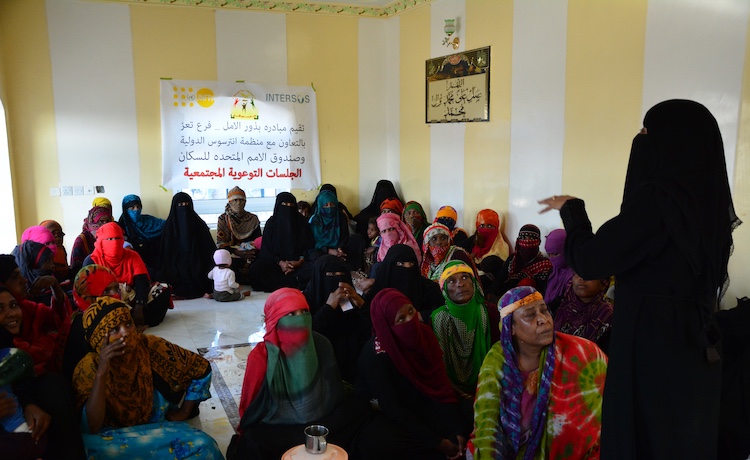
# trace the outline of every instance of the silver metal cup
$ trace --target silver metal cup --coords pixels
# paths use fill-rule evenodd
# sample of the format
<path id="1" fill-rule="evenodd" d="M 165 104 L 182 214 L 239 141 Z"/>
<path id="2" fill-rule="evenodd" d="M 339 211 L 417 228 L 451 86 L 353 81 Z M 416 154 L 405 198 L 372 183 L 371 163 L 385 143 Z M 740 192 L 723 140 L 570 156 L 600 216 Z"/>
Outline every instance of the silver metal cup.
<path id="1" fill-rule="evenodd" d="M 326 452 L 327 444 L 326 437 L 329 433 L 329 431 L 325 426 L 319 425 L 312 425 L 304 428 L 305 438 L 305 450 L 311 454 L 320 454 Z"/>

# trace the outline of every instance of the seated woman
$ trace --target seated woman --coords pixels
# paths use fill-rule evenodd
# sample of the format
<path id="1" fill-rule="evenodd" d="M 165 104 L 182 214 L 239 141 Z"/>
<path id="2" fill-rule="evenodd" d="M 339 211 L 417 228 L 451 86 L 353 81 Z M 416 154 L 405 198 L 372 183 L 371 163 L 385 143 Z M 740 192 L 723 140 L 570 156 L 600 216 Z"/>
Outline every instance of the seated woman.
<path id="1" fill-rule="evenodd" d="M 326 440 L 350 451 L 350 444 L 362 425 L 367 421 L 368 405 L 355 399 L 345 399 L 343 385 L 329 340 L 311 329 L 312 319 L 304 295 L 296 289 L 280 288 L 267 298 L 264 308 L 266 331 L 263 341 L 254 348 L 248 357 L 239 408 L 241 419 L 237 435 L 233 437 L 227 453 L 227 460 L 242 459 L 278 460 L 291 447 L 304 443 L 303 429 L 310 424 L 322 424 L 331 431 Z"/>
<path id="2" fill-rule="evenodd" d="M 266 223 L 259 258 L 250 266 L 251 278 L 257 283 L 252 287 L 258 291 L 272 292 L 281 287 L 292 287 L 303 290 L 309 279 L 312 269 L 312 264 L 305 260 L 310 258 L 310 252 L 314 247 L 314 239 L 309 225 L 298 211 L 296 198 L 290 192 L 282 192 L 277 195 L 273 214 Z"/>
<path id="3" fill-rule="evenodd" d="M 140 255 L 144 263 L 150 268 L 157 268 L 162 232 L 165 222 L 164 220 L 150 215 L 142 214 L 142 203 L 139 196 L 130 194 L 124 197 L 122 201 L 122 213 L 118 221 L 128 242 L 133 245 L 133 249 Z"/>
<path id="4" fill-rule="evenodd" d="M 72 378 L 73 372 L 78 362 L 92 350 L 84 336 L 82 312 L 89 308 L 99 297 L 112 297 L 120 300 L 120 287 L 117 279 L 113 272 L 104 266 L 92 264 L 81 269 L 75 278 L 73 296 L 78 309 L 69 319 L 69 324 L 67 328 L 67 338 L 65 342 L 62 360 L 62 373 L 69 382 Z"/>
<path id="5" fill-rule="evenodd" d="M 170 307 L 170 293 L 168 288 L 155 295 L 159 289 L 152 289 L 146 265 L 136 251 L 123 247 L 124 241 L 122 229 L 116 222 L 106 223 L 98 229 L 94 252 L 84 261 L 84 265 L 97 264 L 105 267 L 112 271 L 121 285 L 121 292 L 125 301 L 134 308 L 132 313 L 137 326 L 147 325 L 153 327 L 161 323 Z"/>
<path id="6" fill-rule="evenodd" d="M 440 276 L 440 285 L 446 304 L 432 312 L 432 327 L 440 345 L 449 377 L 459 395 L 472 401 L 475 393 L 479 371 L 484 358 L 492 345 L 499 340 L 499 318 L 497 308 L 491 304 L 486 304 L 475 274 L 470 266 L 460 261 L 451 261 Z"/>
<path id="7" fill-rule="evenodd" d="M 401 219 L 400 214 L 390 213 L 383 213 L 377 219 L 377 223 L 381 238 L 381 243 L 378 250 L 377 261 L 382 262 L 385 258 L 391 247 L 399 244 L 403 244 L 412 248 L 418 261 L 421 262 L 421 254 L 418 246 L 411 232 L 411 230 Z"/>
<path id="8" fill-rule="evenodd" d="M 16 261 L 21 273 L 26 279 L 28 283 L 33 284 L 37 278 L 48 276 L 54 276 L 54 253 L 49 246 L 29 240 L 17 245 L 13 252 Z M 33 294 L 29 294 L 29 299 L 37 303 L 50 304 L 53 294 L 49 289 Z M 62 289 L 62 284 L 57 283 Z M 69 281 L 65 285 L 70 285 Z"/>
<path id="9" fill-rule="evenodd" d="M 70 266 L 73 279 L 83 266 L 84 261 L 93 251 L 96 238 L 96 232 L 101 226 L 114 220 L 111 212 L 111 208 L 100 206 L 95 206 L 89 210 L 87 217 L 84 220 L 82 231 L 75 240 L 72 248 Z"/>
<path id="10" fill-rule="evenodd" d="M 252 245 L 252 241 L 261 236 L 261 228 L 258 216 L 245 210 L 246 200 L 246 194 L 240 187 L 234 187 L 228 193 L 228 202 L 225 208 L 225 212 L 219 216 L 217 223 L 216 246 L 220 249 L 226 249 L 233 255 L 232 268 L 237 275 L 238 281 L 242 284 L 251 284 L 248 275 L 249 266 L 256 258 L 258 250 Z"/>
<path id="11" fill-rule="evenodd" d="M 425 213 L 421 204 L 415 201 L 408 201 L 404 207 L 402 218 L 412 231 L 412 234 L 419 245 L 420 251 L 423 247 L 424 232 L 429 223 Z"/>
<path id="12" fill-rule="evenodd" d="M 71 278 L 71 271 L 68 262 L 68 256 L 63 242 L 65 234 L 62 229 L 61 225 L 57 222 L 53 220 L 45 220 L 39 224 L 39 225 L 48 229 L 53 234 L 55 243 L 57 250 L 54 256 L 54 267 L 53 271 L 55 276 L 59 282 L 70 282 Z"/>
<path id="13" fill-rule="evenodd" d="M 459 227 L 456 227 L 458 217 L 456 209 L 451 206 L 442 206 L 438 211 L 434 220 L 434 221 L 442 224 L 449 228 L 454 244 L 460 246 L 464 247 L 464 245 L 469 236 L 465 230 Z"/>
<path id="14" fill-rule="evenodd" d="M 0 349 L 13 348 L 19 352 L 13 356 L 25 358 L 23 362 L 13 359 L 0 365 L 0 382 L 23 366 L 28 377 L 12 385 L 12 399 L 0 383 L 0 447 L 3 458 L 22 459 L 53 458 L 65 459 L 84 458 L 80 432 L 75 422 L 73 406 L 69 396 L 69 382 L 59 375 L 41 369 L 42 373 L 34 377 L 34 369 L 40 370 L 39 361 L 41 352 L 54 353 L 55 341 L 41 335 L 34 337 L 28 335 L 27 326 L 35 318 L 31 317 L 6 286 L 0 284 Z M 26 430 L 16 424 L 16 432 L 8 433 L 5 417 L 9 415 L 10 410 L 15 411 L 16 403 L 22 408 L 21 419 L 15 422 L 27 422 Z M 0 256 L 0 277 L 4 277 L 7 269 L 7 256 Z M 18 287 L 16 280 L 12 279 L 10 283 L 14 289 Z M 18 349 L 16 344 L 24 346 Z"/>
<path id="15" fill-rule="evenodd" d="M 380 180 L 377 184 L 371 201 L 369 205 L 360 211 L 361 212 L 354 217 L 356 224 L 356 233 L 366 236 L 368 223 L 370 218 L 377 218 L 381 213 L 380 205 L 385 200 L 389 198 L 396 198 L 403 202 L 398 195 L 392 182 L 388 180 Z"/>
<path id="16" fill-rule="evenodd" d="M 563 296 L 553 303 L 558 303 L 554 308 L 551 303 L 550 308 L 553 312 L 555 330 L 561 332 L 584 338 L 596 343 L 605 353 L 607 353 L 612 324 L 613 304 L 605 297 L 609 286 L 609 278 L 594 280 L 585 280 L 575 274 L 563 293 Z"/>
<path id="17" fill-rule="evenodd" d="M 552 270 L 549 276 L 544 297 L 546 303 L 550 305 L 557 299 L 563 295 L 571 280 L 574 274 L 573 268 L 569 267 L 564 256 L 564 252 L 566 233 L 564 229 L 557 229 L 550 232 L 547 236 L 545 242 L 545 249 L 552 265 Z"/>
<path id="18" fill-rule="evenodd" d="M 365 301 L 354 289 L 350 272 L 346 264 L 341 258 L 330 255 L 323 255 L 315 261 L 311 279 L 303 293 L 311 310 L 313 330 L 323 335 L 331 342 L 342 377 L 347 382 L 354 384 L 357 369 L 357 361 L 361 348 L 371 335 L 372 325 L 370 321 L 369 309 Z"/>
<path id="19" fill-rule="evenodd" d="M 429 327 L 418 321 L 416 310 L 409 299 L 396 289 L 384 289 L 373 299 L 370 310 L 375 335 L 364 347 L 359 361 L 360 369 L 354 395 L 365 401 L 377 400 L 378 411 L 371 422 L 362 430 L 357 440 L 357 449 L 363 459 L 434 459 L 457 458 L 462 454 L 465 440 L 471 429 L 471 420 L 463 414 L 445 368 L 437 340 Z"/>
<path id="20" fill-rule="evenodd" d="M 501 274 L 503 265 L 509 256 L 509 246 L 501 230 L 501 223 L 499 214 L 491 209 L 484 209 L 476 215 L 476 233 L 467 240 L 463 247 L 471 253 L 474 262 L 480 271 L 480 281 L 483 286 L 489 287 Z"/>
<path id="21" fill-rule="evenodd" d="M 473 262 L 468 254 L 460 247 L 452 244 L 451 236 L 451 232 L 445 225 L 438 223 L 434 223 L 425 229 L 424 234 L 423 251 L 421 267 L 422 276 L 436 282 L 440 279 L 442 272 L 450 261 L 456 260 L 460 260 L 470 266 L 475 270 Z"/>
<path id="22" fill-rule="evenodd" d="M 444 301 L 438 284 L 421 276 L 418 262 L 412 247 L 400 243 L 391 248 L 386 257 L 380 265 L 377 276 L 374 280 L 372 287 L 365 294 L 365 300 L 370 301 L 382 290 L 388 288 L 395 288 L 408 297 L 419 313 L 421 321 L 428 321 L 433 310 L 443 305 Z"/>
<path id="23" fill-rule="evenodd" d="M 380 214 L 390 213 L 395 214 L 401 219 L 404 210 L 404 206 L 400 199 L 396 198 L 386 198 L 380 205 Z"/>
<path id="24" fill-rule="evenodd" d="M 348 219 L 339 205 L 337 197 L 333 191 L 327 190 L 321 190 L 317 197 L 312 208 L 313 213 L 309 220 L 316 247 L 311 253 L 312 263 L 319 257 L 326 254 L 338 257 L 345 261 L 350 270 L 362 269 L 362 257 L 364 240 L 360 237 L 354 240 L 350 239 Z M 356 242 L 355 246 L 349 244 Z"/>
<path id="25" fill-rule="evenodd" d="M 496 279 L 489 290 L 492 294 L 500 296 L 512 288 L 517 286 L 521 280 L 528 278 L 534 281 L 536 289 L 543 294 L 546 289 L 547 280 L 552 270 L 552 265 L 548 258 L 541 253 L 539 249 L 541 242 L 540 230 L 536 225 L 526 224 L 520 229 L 516 244 L 515 252 L 506 260 L 500 278 Z"/>
<path id="26" fill-rule="evenodd" d="M 104 197 L 98 197 L 92 200 L 92 207 L 103 207 L 108 208 L 111 212 L 113 208 L 111 201 L 108 198 Z"/>
<path id="27" fill-rule="evenodd" d="M 210 398 L 211 370 L 209 363 L 197 354 L 179 347 L 159 337 L 138 333 L 127 305 L 114 298 L 103 297 L 96 300 L 83 314 L 84 334 L 93 351 L 85 356 L 74 369 L 73 385 L 78 405 L 82 410 L 81 423 L 87 459 L 174 458 L 222 459 L 221 454 L 215 441 L 205 433 L 183 422 L 196 415 L 199 403 Z"/>
<path id="28" fill-rule="evenodd" d="M 58 345 L 58 332 L 72 312 L 72 308 L 55 277 L 50 275 L 37 277 L 30 285 L 22 274 L 13 257 L 9 255 L 0 255 L 0 285 L 4 285 L 20 306 L 14 321 L 4 321 L 0 330 L 8 343 L 0 347 L 13 347 L 22 349 L 33 357 L 36 375 L 59 371 L 62 347 Z M 47 305 L 29 300 L 27 296 L 37 297 L 43 291 L 52 291 L 51 304 Z"/>
<path id="29" fill-rule="evenodd" d="M 562 458 L 579 459 L 599 457 L 602 394 L 608 359 L 594 343 L 583 339 L 554 331 L 552 318 L 540 293 L 532 287 L 522 286 L 510 290 L 500 299 L 501 337 L 486 356 L 480 371 L 475 403 L 474 430 L 468 449 L 474 459 L 551 459 Z"/>
<path id="30" fill-rule="evenodd" d="M 192 198 L 187 193 L 179 192 L 173 198 L 170 213 L 162 232 L 159 262 L 156 278 L 171 285 L 173 295 L 184 298 L 210 297 L 213 291 L 213 283 L 205 275 L 214 268 L 213 256 L 216 246 L 205 221 L 194 211 Z"/>

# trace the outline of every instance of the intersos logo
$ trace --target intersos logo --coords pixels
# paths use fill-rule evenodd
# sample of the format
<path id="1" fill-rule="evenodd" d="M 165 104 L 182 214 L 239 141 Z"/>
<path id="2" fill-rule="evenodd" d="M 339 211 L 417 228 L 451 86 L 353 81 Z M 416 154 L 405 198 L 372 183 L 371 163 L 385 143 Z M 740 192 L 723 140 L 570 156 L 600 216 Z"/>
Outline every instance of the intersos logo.
<path id="1" fill-rule="evenodd" d="M 265 100 L 267 102 L 275 102 L 298 103 L 303 104 L 310 103 L 310 95 L 302 94 L 295 94 L 273 93 L 267 93 Z"/>

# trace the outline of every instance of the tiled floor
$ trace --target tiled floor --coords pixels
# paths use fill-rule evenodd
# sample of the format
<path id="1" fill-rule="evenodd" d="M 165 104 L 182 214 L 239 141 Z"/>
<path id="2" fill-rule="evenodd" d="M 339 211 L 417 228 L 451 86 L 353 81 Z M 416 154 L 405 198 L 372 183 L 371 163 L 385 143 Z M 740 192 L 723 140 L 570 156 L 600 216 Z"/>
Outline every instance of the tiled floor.
<path id="1" fill-rule="evenodd" d="M 198 348 L 262 341 L 262 334 L 258 334 L 262 327 L 262 316 L 264 303 L 269 294 L 261 292 L 253 292 L 250 296 L 240 301 L 220 303 L 210 299 L 199 299 L 176 301 L 174 309 L 169 311 L 165 319 L 159 326 L 147 329 L 146 333 L 159 336 L 196 353 Z M 212 398 L 200 404 L 200 416 L 190 421 L 191 425 L 203 430 L 216 440 L 224 454 L 234 432 L 229 423 L 221 403 L 212 387 Z"/>

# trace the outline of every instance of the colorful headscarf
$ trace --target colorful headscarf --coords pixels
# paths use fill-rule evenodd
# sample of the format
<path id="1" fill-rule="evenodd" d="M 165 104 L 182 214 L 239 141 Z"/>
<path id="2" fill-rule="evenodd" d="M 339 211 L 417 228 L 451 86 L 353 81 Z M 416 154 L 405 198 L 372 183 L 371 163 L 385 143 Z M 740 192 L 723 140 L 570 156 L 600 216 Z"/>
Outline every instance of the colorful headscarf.
<path id="1" fill-rule="evenodd" d="M 108 198 L 104 197 L 96 197 L 92 202 L 92 207 L 104 207 L 109 209 L 111 214 L 112 207 L 112 203 Z"/>
<path id="2" fill-rule="evenodd" d="M 75 277 L 73 295 L 76 303 L 81 310 L 86 310 L 97 298 L 102 296 L 107 287 L 114 282 L 118 281 L 113 272 L 104 266 L 94 264 L 83 267 Z"/>
<path id="3" fill-rule="evenodd" d="M 275 291 L 267 298 L 264 308 L 266 331 L 263 341 L 254 348 L 248 358 L 248 363 L 243 385 L 239 408 L 244 424 L 254 420 L 261 420 L 279 410 L 276 423 L 307 423 L 328 414 L 342 400 L 341 382 L 327 382 L 318 370 L 325 365 L 319 363 L 312 330 L 312 320 L 305 297 L 298 289 L 282 288 Z M 273 409 L 256 407 L 258 413 L 249 413 L 247 409 L 259 393 L 264 383 L 268 386 L 273 403 L 285 403 L 284 407 L 277 405 Z M 305 315 L 288 315 L 299 310 L 306 310 Z M 288 404 L 294 410 L 289 410 Z"/>
<path id="4" fill-rule="evenodd" d="M 380 215 L 377 219 L 377 223 L 378 227 L 381 232 L 381 237 L 382 241 L 378 251 L 377 261 L 381 262 L 385 259 L 386 255 L 391 247 L 397 244 L 406 244 L 414 250 L 418 263 L 421 263 L 421 255 L 417 244 L 411 232 L 411 228 L 401 220 L 400 214 L 385 213 Z M 383 235 L 382 231 L 391 228 L 395 230 Z"/>
<path id="5" fill-rule="evenodd" d="M 443 357 L 449 377 L 461 390 L 469 394 L 473 394 L 476 388 L 478 374 L 482 363 L 492 344 L 489 320 L 481 289 L 472 268 L 461 261 L 450 261 L 440 277 L 439 284 L 445 300 L 445 305 L 433 311 L 431 317 L 433 329 L 443 352 Z M 445 281 L 457 273 L 464 273 L 470 276 L 474 289 L 474 294 L 471 300 L 464 304 L 457 304 L 450 299 Z"/>
<path id="6" fill-rule="evenodd" d="M 556 312 L 554 320 L 555 324 L 555 330 L 584 338 L 596 343 L 606 331 L 610 329 L 613 312 L 613 306 L 605 296 L 610 283 L 609 277 L 601 280 L 602 288 L 591 302 L 585 303 L 575 294 L 573 282 L 569 282 Z"/>
<path id="7" fill-rule="evenodd" d="M 445 225 L 438 223 L 434 223 L 425 229 L 423 238 L 422 251 L 421 274 L 425 277 L 434 281 L 438 279 L 446 264 L 450 261 L 450 257 L 457 248 L 453 244 L 450 230 Z M 440 234 L 447 235 L 449 242 L 448 246 L 443 247 L 430 245 L 429 242 L 432 237 Z"/>
<path id="8" fill-rule="evenodd" d="M 28 240 L 18 245 L 14 250 L 14 254 L 17 264 L 20 269 L 22 275 L 26 278 L 30 285 L 39 277 L 53 274 L 52 270 L 44 269 L 41 267 L 54 257 L 50 246 L 39 243 L 33 240 Z"/>
<path id="9" fill-rule="evenodd" d="M 336 248 L 339 243 L 340 237 L 340 220 L 343 216 L 339 209 L 339 204 L 335 193 L 329 190 L 322 190 L 318 195 L 315 201 L 315 212 L 311 217 L 309 222 L 314 236 L 316 249 Z M 333 207 L 324 207 L 329 203 L 334 203 Z"/>
<path id="10" fill-rule="evenodd" d="M 534 279 L 540 277 L 546 280 L 552 269 L 552 262 L 538 250 L 541 243 L 540 229 L 536 226 L 531 224 L 526 224 L 520 229 L 518 237 L 516 241 L 516 250 L 511 259 L 508 275 L 508 279 L 519 280 L 526 278 L 530 278 Z"/>
<path id="11" fill-rule="evenodd" d="M 573 268 L 569 267 L 564 256 L 564 252 L 566 233 L 564 229 L 557 229 L 550 232 L 547 236 L 545 242 L 545 250 L 548 255 L 553 254 L 559 254 L 554 257 L 550 256 L 549 259 L 552 265 L 552 270 L 549 276 L 544 298 L 545 302 L 549 303 L 564 293 L 566 287 L 574 274 Z"/>
<path id="12" fill-rule="evenodd" d="M 69 275 L 68 257 L 66 249 L 62 244 L 58 245 L 55 239 L 56 249 L 58 250 L 54 251 L 54 258 L 53 258 L 55 266 L 54 272 L 59 280 L 67 279 Z M 61 241 L 65 234 L 60 224 L 53 220 L 46 220 L 38 224 L 50 230 L 54 237 L 57 230 L 61 233 Z"/>
<path id="13" fill-rule="evenodd" d="M 25 230 L 22 235 L 21 242 L 32 241 L 48 246 L 52 252 L 53 257 L 56 255 L 58 248 L 51 230 L 43 226 L 39 225 L 30 227 Z"/>
<path id="14" fill-rule="evenodd" d="M 387 209 L 398 215 L 400 217 L 402 216 L 404 209 L 404 205 L 399 199 L 395 198 L 386 198 L 380 205 L 380 210 L 382 214 L 382 211 Z"/>
<path id="15" fill-rule="evenodd" d="M 111 207 L 95 206 L 89 210 L 88 215 L 83 222 L 83 231 L 90 233 L 97 231 L 101 224 L 114 221 L 113 219 Z"/>
<path id="16" fill-rule="evenodd" d="M 142 214 L 142 209 L 134 210 L 128 210 L 129 207 L 137 204 L 143 206 L 139 196 L 131 194 L 124 197 L 122 201 L 122 214 L 119 220 L 120 224 L 124 229 L 129 239 L 133 241 L 143 240 L 144 241 L 152 240 L 161 236 L 165 222 L 166 221 L 150 215 Z"/>
<path id="17" fill-rule="evenodd" d="M 500 232 L 501 224 L 499 214 L 493 210 L 489 209 L 483 209 L 477 214 L 476 221 L 476 231 L 475 244 L 472 250 L 472 255 L 476 263 L 481 262 L 485 257 L 494 255 L 505 261 L 509 255 L 509 247 L 507 243 Z M 485 224 L 493 225 L 493 228 L 479 228 Z M 480 234 L 482 238 L 482 245 L 478 243 Z"/>
<path id="18" fill-rule="evenodd" d="M 503 436 L 498 437 L 498 449 L 501 453 L 500 458 L 515 458 L 521 446 L 521 418 L 521 400 L 524 389 L 524 379 L 518 365 L 518 358 L 513 342 L 512 328 L 513 320 L 513 311 L 521 306 L 541 299 L 541 294 L 531 287 L 523 286 L 512 289 L 502 296 L 498 303 L 501 314 L 501 344 L 505 358 L 502 367 L 504 376 L 502 390 L 502 412 L 504 416 L 500 419 Z M 526 442 L 524 460 L 533 459 L 540 444 L 545 430 L 553 374 L 555 367 L 555 337 L 553 333 L 552 343 L 543 350 L 540 359 L 540 372 L 536 403 L 533 412 L 530 437 Z"/>
<path id="19" fill-rule="evenodd" d="M 91 258 L 95 264 L 102 265 L 110 269 L 121 283 L 133 284 L 133 278 L 138 275 L 143 274 L 149 274 L 146 266 L 139 255 L 134 251 L 123 247 L 124 242 L 122 229 L 116 222 L 110 222 L 99 228 L 95 244 L 95 248 L 91 255 Z"/>
<path id="20" fill-rule="evenodd" d="M 448 403 L 457 401 L 441 356 L 442 352 L 435 336 L 430 327 L 420 321 L 416 315 L 409 321 L 395 326 L 396 315 L 400 308 L 413 303 L 397 289 L 387 288 L 379 292 L 372 300 L 370 312 L 375 334 L 375 350 L 387 354 L 398 371 L 404 376 L 422 393 L 434 401 Z"/>
<path id="21" fill-rule="evenodd" d="M 104 425 L 117 428 L 134 426 L 148 422 L 153 412 L 153 396 L 155 389 L 171 403 L 178 404 L 193 380 L 204 378 L 210 373 L 209 363 L 197 354 L 184 349 L 156 336 L 140 334 L 134 329 L 125 342 L 130 351 L 122 356 L 113 357 L 106 380 L 105 396 L 106 406 Z M 73 383 L 79 407 L 83 405 L 92 393 L 102 344 L 107 341 L 111 330 L 123 323 L 133 323 L 128 306 L 120 301 L 109 297 L 100 297 L 84 312 L 82 319 L 85 337 L 94 351 L 86 355 L 76 366 L 73 377 Z"/>
<path id="22" fill-rule="evenodd" d="M 426 226 L 428 221 L 425 213 L 421 204 L 415 201 L 408 201 L 404 207 L 402 218 L 412 230 L 412 233 L 416 240 L 419 241 L 422 233 Z M 416 211 L 418 215 L 407 219 L 407 212 L 412 210 Z"/>

